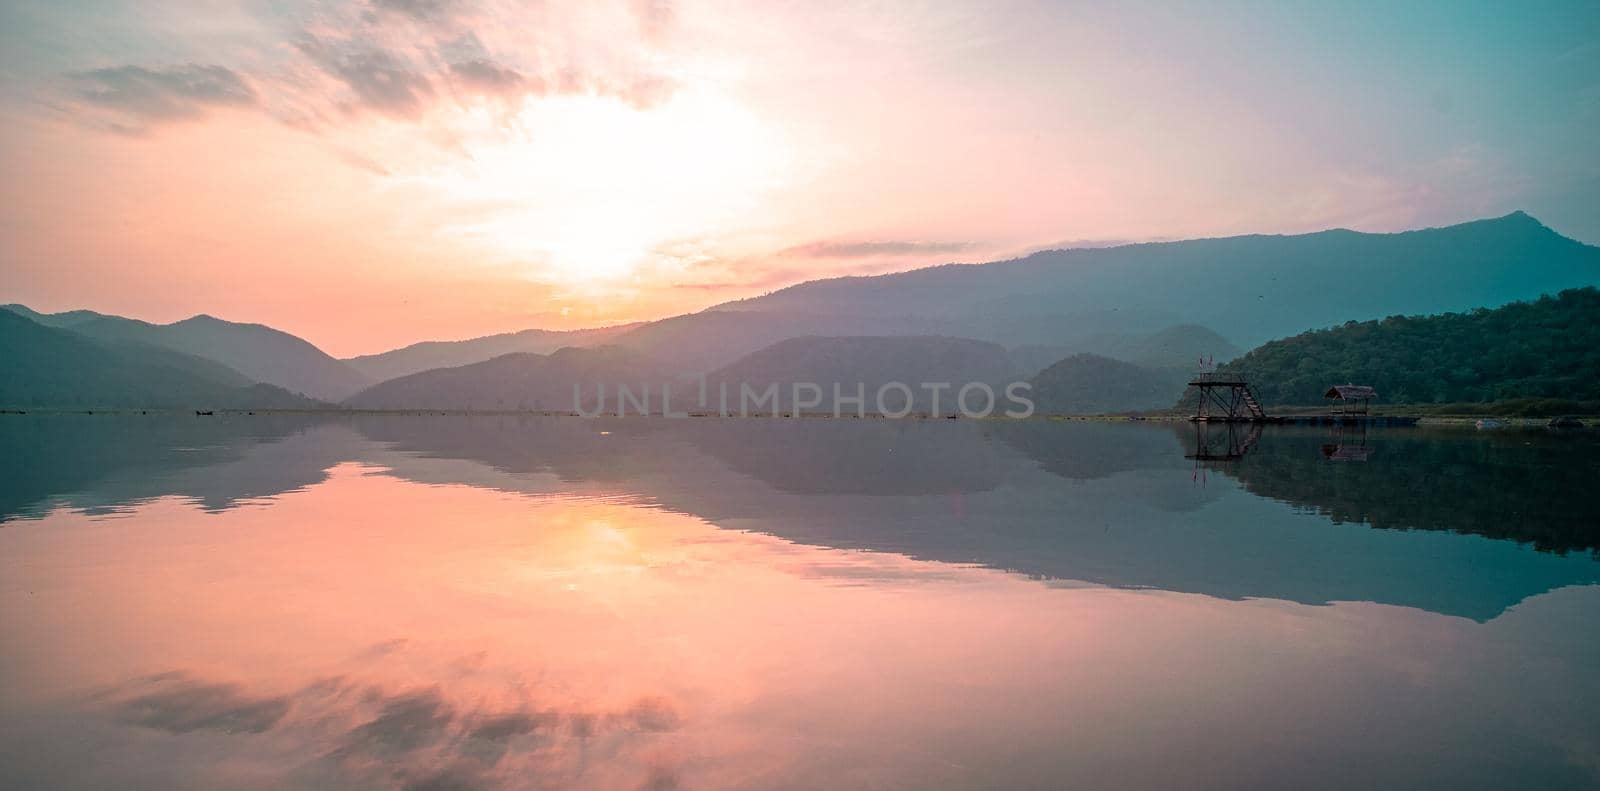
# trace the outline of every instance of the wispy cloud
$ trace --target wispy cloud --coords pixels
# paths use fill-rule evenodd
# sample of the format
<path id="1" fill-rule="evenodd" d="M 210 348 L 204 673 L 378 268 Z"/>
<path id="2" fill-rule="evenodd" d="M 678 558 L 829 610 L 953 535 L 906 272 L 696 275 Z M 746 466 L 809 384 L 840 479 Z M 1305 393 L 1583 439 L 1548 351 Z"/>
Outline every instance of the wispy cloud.
<path id="1" fill-rule="evenodd" d="M 396 117 L 413 118 L 421 114 L 425 100 L 433 94 L 431 82 L 414 68 L 404 56 L 373 44 L 351 40 L 335 41 L 309 36 L 297 43 L 297 48 L 326 73 L 341 82 L 353 92 L 355 99 L 349 106 L 365 108 Z"/>
<path id="2" fill-rule="evenodd" d="M 98 69 L 70 74 L 73 101 L 97 111 L 108 111 L 114 117 L 108 125 L 120 131 L 140 131 L 154 123 L 201 117 L 209 108 L 221 106 L 245 107 L 258 104 L 258 94 L 241 75 L 224 66 L 190 63 L 160 68 L 150 68 L 134 65 Z"/>
<path id="3" fill-rule="evenodd" d="M 783 255 L 813 258 L 852 258 L 917 256 L 953 254 L 972 249 L 978 245 L 971 242 L 950 241 L 942 242 L 912 241 L 819 241 L 793 247 L 783 251 Z"/>
<path id="4" fill-rule="evenodd" d="M 67 73 L 60 104 L 86 125 L 124 132 L 144 132 L 163 123 L 202 117 L 211 106 L 258 107 L 270 116 L 303 129 L 325 131 L 338 124 L 358 124 L 365 115 L 430 125 L 419 131 L 425 140 L 444 139 L 430 116 L 485 100 L 514 101 L 549 96 L 597 96 L 646 110 L 670 98 L 678 88 L 677 78 L 657 54 L 668 42 L 676 18 L 672 4 L 663 0 L 630 0 L 570 6 L 501 6 L 467 0 L 372 0 L 358 7 L 262 21 L 281 32 L 288 58 L 264 59 L 246 56 L 217 63 L 154 64 L 143 62 Z"/>
<path id="5" fill-rule="evenodd" d="M 466 4 L 461 0 L 374 0 L 373 4 L 376 9 L 400 14 L 417 20 L 428 21 L 448 17 L 463 9 Z"/>

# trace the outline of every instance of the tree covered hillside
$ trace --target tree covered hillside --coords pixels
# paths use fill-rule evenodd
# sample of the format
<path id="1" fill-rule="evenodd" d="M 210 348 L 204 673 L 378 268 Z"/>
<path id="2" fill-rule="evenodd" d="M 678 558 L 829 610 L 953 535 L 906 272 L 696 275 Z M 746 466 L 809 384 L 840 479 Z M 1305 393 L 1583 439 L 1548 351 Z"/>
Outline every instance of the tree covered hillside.
<path id="1" fill-rule="evenodd" d="M 1355 383 L 1375 386 L 1383 403 L 1482 403 L 1515 399 L 1565 399 L 1585 401 L 1600 400 L 1600 290 L 1588 286 L 1498 308 L 1429 316 L 1395 316 L 1376 321 L 1354 322 L 1266 343 L 1220 369 L 1245 375 L 1265 404 L 1321 404 L 1323 392 L 1332 384 Z"/>

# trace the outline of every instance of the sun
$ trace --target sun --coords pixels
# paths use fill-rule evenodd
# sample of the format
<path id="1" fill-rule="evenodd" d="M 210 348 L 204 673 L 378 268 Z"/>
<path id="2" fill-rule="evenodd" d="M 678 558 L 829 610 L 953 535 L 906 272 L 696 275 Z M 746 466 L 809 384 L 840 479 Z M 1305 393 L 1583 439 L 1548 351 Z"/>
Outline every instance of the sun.
<path id="1" fill-rule="evenodd" d="M 484 112 L 485 131 L 465 146 L 464 157 L 421 178 L 445 203 L 466 209 L 467 218 L 448 224 L 449 230 L 501 260 L 526 268 L 530 277 L 575 285 L 626 280 L 670 241 L 716 234 L 758 210 L 762 196 L 783 182 L 788 159 L 777 131 L 723 94 L 685 89 L 659 105 L 643 109 L 612 98 L 595 96 L 529 97 L 509 120 Z"/>

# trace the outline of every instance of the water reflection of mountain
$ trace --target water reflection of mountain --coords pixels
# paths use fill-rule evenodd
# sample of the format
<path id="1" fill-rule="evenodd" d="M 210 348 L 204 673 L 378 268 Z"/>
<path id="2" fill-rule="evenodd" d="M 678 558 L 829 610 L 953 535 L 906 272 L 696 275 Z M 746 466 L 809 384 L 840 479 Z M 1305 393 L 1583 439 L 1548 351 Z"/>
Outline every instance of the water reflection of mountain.
<path id="1" fill-rule="evenodd" d="M 1600 563 L 1536 553 L 1518 545 L 1436 532 L 1400 533 L 1351 529 L 1322 516 L 1251 495 L 1223 475 L 1201 476 L 1185 455 L 1182 428 L 1077 422 L 986 423 L 934 421 L 607 420 L 590 422 L 505 418 L 462 422 L 453 429 L 402 418 L 360 423 L 364 433 L 406 453 L 383 462 L 405 477 L 436 482 L 448 480 L 519 491 L 552 491 L 551 481 L 591 485 L 705 519 L 723 527 L 756 530 L 803 543 L 898 553 L 935 561 L 978 564 L 1043 577 L 1200 593 L 1228 598 L 1263 597 L 1310 603 L 1365 599 L 1487 620 L 1526 597 L 1555 588 L 1600 580 Z M 451 455 L 485 462 L 481 469 L 437 466 Z M 449 435 L 446 452 L 427 438 L 436 432 Z M 1310 458 L 1325 464 L 1315 444 Z"/>
<path id="2" fill-rule="evenodd" d="M 1361 433 L 1285 427 L 1267 432 L 1257 446 L 1236 463 L 1216 468 L 1238 479 L 1251 493 L 1314 510 L 1336 522 L 1351 522 L 1384 529 L 1448 531 L 1530 544 L 1543 551 L 1600 553 L 1600 500 L 1592 490 L 1595 466 L 1600 457 L 1600 436 L 1593 432 L 1512 431 L 1488 434 L 1459 430 L 1391 429 Z"/>
<path id="3" fill-rule="evenodd" d="M 0 519 L 37 513 L 59 504 L 92 511 L 113 509 L 130 503 L 167 495 L 189 496 L 211 511 L 229 508 L 242 500 L 272 496 L 321 481 L 328 466 L 350 453 L 357 435 L 314 430 L 326 421 L 298 416 L 232 416 L 43 414 L 0 419 Z"/>
<path id="4" fill-rule="evenodd" d="M 1188 427 L 1069 422 L 687 420 L 502 417 L 224 418 L 138 423 L 136 418 L 29 418 L 0 421 L 0 438 L 10 465 L 0 517 L 36 509 L 42 501 L 99 509 L 170 493 L 193 497 L 209 508 L 224 508 L 322 481 L 327 468 L 346 460 L 387 467 L 400 477 L 431 484 L 464 484 L 525 493 L 613 496 L 697 516 L 724 528 L 758 531 L 809 544 L 900 553 L 927 560 L 977 564 L 1040 577 L 1197 593 L 1227 598 L 1263 597 L 1310 603 L 1364 599 L 1487 620 L 1532 594 L 1600 579 L 1600 565 L 1585 555 L 1559 556 L 1455 531 L 1516 538 L 1547 532 L 1570 547 L 1589 546 L 1572 520 L 1549 521 L 1562 507 L 1593 515 L 1555 494 L 1561 479 L 1516 489 L 1508 465 L 1559 475 L 1575 498 L 1584 468 L 1566 469 L 1567 452 L 1593 454 L 1596 448 L 1513 447 L 1508 439 L 1434 437 L 1420 432 L 1391 451 L 1392 435 L 1374 436 L 1370 463 L 1338 465 L 1322 458 L 1320 435 L 1271 430 L 1243 461 L 1199 470 L 1185 457 Z M 1497 534 L 1475 530 L 1462 504 L 1416 494 L 1424 486 L 1511 488 L 1500 521 L 1523 526 Z M 1408 532 L 1351 529 L 1356 513 L 1380 526 L 1444 528 Z M 1363 476 L 1381 476 L 1384 469 L 1405 483 L 1388 488 L 1367 487 Z"/>

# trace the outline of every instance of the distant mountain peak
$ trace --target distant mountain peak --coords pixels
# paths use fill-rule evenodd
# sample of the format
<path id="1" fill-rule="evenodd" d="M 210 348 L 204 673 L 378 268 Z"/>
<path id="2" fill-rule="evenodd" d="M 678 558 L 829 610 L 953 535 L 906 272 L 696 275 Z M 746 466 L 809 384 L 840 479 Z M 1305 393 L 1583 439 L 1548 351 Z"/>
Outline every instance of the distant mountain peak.
<path id="1" fill-rule="evenodd" d="M 1502 216 L 1492 221 L 1509 226 L 1517 226 L 1541 230 L 1561 237 L 1567 238 L 1527 212 L 1519 209 Z"/>

